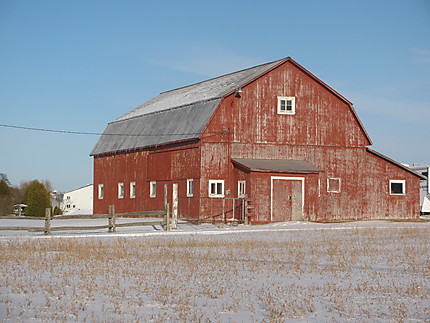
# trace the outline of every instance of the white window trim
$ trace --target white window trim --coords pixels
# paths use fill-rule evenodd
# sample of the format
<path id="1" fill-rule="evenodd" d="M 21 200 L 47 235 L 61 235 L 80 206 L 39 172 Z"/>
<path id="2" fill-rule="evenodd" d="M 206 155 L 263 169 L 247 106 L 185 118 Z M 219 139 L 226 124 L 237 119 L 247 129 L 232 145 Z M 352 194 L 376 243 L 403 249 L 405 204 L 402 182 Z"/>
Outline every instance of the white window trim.
<path id="1" fill-rule="evenodd" d="M 156 198 L 156 181 L 151 181 L 150 184 L 150 197 L 154 198 L 155 196 Z"/>
<path id="2" fill-rule="evenodd" d="M 335 177 L 331 177 L 327 178 L 327 192 L 334 193 L 340 193 L 341 191 L 341 178 Z M 330 188 L 330 180 L 338 180 L 339 182 L 339 188 L 338 190 L 334 190 Z"/>
<path id="3" fill-rule="evenodd" d="M 405 195 L 406 193 L 406 181 L 404 180 L 390 180 L 389 183 L 389 191 L 390 195 Z M 398 183 L 402 184 L 402 193 L 393 193 L 391 189 L 391 184 L 394 183 Z"/>
<path id="4" fill-rule="evenodd" d="M 104 197 L 104 184 L 98 184 L 98 199 L 103 199 Z M 71 196 L 68 196 L 68 200 L 70 197 Z"/>
<path id="5" fill-rule="evenodd" d="M 187 186 L 186 190 L 187 194 L 187 197 L 193 197 L 194 193 L 194 180 L 192 179 L 187 179 Z"/>
<path id="6" fill-rule="evenodd" d="M 120 199 L 124 198 L 124 184 L 125 183 L 121 182 L 119 183 L 118 184 L 118 198 Z"/>
<path id="7" fill-rule="evenodd" d="M 238 198 L 245 198 L 246 194 L 246 181 L 238 181 Z M 243 193 L 241 190 L 241 185 L 243 185 Z"/>
<path id="8" fill-rule="evenodd" d="M 279 96 L 277 97 L 278 101 L 277 108 L 277 113 L 280 114 L 294 115 L 296 111 L 295 106 L 295 97 L 289 97 Z M 287 101 L 290 100 L 292 104 L 292 110 L 290 111 L 285 110 L 281 110 L 281 101 L 283 101 L 283 100 Z"/>
<path id="9" fill-rule="evenodd" d="M 217 198 L 224 197 L 224 180 L 209 180 L 208 192 L 209 196 L 210 197 Z M 212 184 L 215 184 L 215 187 L 219 186 L 216 184 L 221 184 L 221 193 L 211 193 L 211 188 Z"/>
<path id="10" fill-rule="evenodd" d="M 136 182 L 130 182 L 130 198 L 135 198 L 136 194 Z"/>

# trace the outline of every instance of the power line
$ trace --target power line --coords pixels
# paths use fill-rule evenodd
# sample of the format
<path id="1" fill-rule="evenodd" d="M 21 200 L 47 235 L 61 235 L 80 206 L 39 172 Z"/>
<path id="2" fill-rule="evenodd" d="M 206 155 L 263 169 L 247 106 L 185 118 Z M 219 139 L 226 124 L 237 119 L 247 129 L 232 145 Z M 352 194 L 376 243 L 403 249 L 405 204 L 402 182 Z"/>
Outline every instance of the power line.
<path id="1" fill-rule="evenodd" d="M 160 136 L 171 136 L 178 135 L 176 136 L 187 135 L 198 135 L 201 133 L 166 133 L 150 134 L 144 135 L 146 134 L 123 134 L 103 133 L 89 132 L 73 131 L 59 130 L 40 128 L 30 127 L 18 126 L 14 125 L 0 124 L 1 127 L 12 128 L 26 130 L 38 131 L 56 133 L 70 134 L 81 135 L 114 136 L 127 136 L 140 137 L 147 136 L 145 137 Z"/>

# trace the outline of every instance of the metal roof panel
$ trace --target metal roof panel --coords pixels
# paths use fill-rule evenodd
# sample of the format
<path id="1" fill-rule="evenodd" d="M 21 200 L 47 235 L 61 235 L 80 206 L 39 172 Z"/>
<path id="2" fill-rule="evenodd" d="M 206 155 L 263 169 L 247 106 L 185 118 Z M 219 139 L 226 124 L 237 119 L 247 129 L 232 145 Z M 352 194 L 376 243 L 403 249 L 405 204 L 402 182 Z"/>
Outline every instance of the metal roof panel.
<path id="1" fill-rule="evenodd" d="M 197 102 L 210 100 L 216 98 L 220 98 L 261 74 L 274 66 L 284 60 L 279 60 L 274 62 L 268 63 L 243 70 L 187 86 L 164 92 L 131 111 L 113 121 L 119 121 L 150 113 L 166 110 L 176 107 L 191 104 Z"/>
<path id="2" fill-rule="evenodd" d="M 90 155 L 95 155 L 104 153 L 138 148 L 191 139 L 198 138 L 221 100 L 219 98 L 214 100 L 200 102 L 172 109 L 144 115 L 124 120 L 109 123 L 107 127 L 92 151 Z"/>

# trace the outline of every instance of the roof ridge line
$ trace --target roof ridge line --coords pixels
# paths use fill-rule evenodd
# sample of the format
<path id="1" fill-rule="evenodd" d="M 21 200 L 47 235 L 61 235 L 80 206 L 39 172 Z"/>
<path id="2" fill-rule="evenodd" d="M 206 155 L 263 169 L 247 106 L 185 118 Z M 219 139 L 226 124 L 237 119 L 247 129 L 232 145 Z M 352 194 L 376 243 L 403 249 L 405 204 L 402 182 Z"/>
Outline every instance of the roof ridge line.
<path id="1" fill-rule="evenodd" d="M 246 71 L 266 65 L 269 65 L 286 59 L 284 58 L 277 60 L 265 63 L 264 63 L 250 67 L 244 69 L 229 73 L 217 76 L 209 79 L 184 86 L 169 90 L 161 92 L 160 91 L 160 95 L 182 89 L 200 84 L 218 79 L 224 77 L 239 73 Z"/>

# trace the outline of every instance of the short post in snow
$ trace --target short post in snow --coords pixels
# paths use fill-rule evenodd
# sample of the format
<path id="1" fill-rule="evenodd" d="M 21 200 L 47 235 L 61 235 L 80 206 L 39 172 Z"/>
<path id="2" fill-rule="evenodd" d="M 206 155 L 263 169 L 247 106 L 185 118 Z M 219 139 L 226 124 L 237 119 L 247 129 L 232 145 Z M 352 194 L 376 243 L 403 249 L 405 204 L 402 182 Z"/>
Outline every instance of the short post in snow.
<path id="1" fill-rule="evenodd" d="M 165 216 L 165 231 L 170 231 L 170 218 L 169 203 L 166 203 Z"/>
<path id="2" fill-rule="evenodd" d="M 164 230 L 166 231 L 170 231 L 170 216 L 169 212 L 168 193 L 168 184 L 164 184 L 164 203 L 165 219 L 165 223 Z"/>
<path id="3" fill-rule="evenodd" d="M 115 209 L 115 205 L 109 205 L 109 215 L 108 219 L 109 221 L 108 226 L 109 224 L 108 232 L 116 232 L 116 218 Z"/>
<path id="4" fill-rule="evenodd" d="M 223 198 L 222 203 L 222 221 L 224 222 L 226 221 L 225 210 L 225 198 Z"/>
<path id="5" fill-rule="evenodd" d="M 178 184 L 176 183 L 173 184 L 172 193 L 172 224 L 171 228 L 175 230 L 176 228 L 177 230 L 178 214 Z"/>
<path id="6" fill-rule="evenodd" d="M 51 208 L 45 208 L 45 229 L 44 234 L 47 235 L 51 235 Z"/>
<path id="7" fill-rule="evenodd" d="M 168 184 L 164 184 L 164 200 L 163 202 L 164 210 L 167 210 L 168 196 Z"/>

